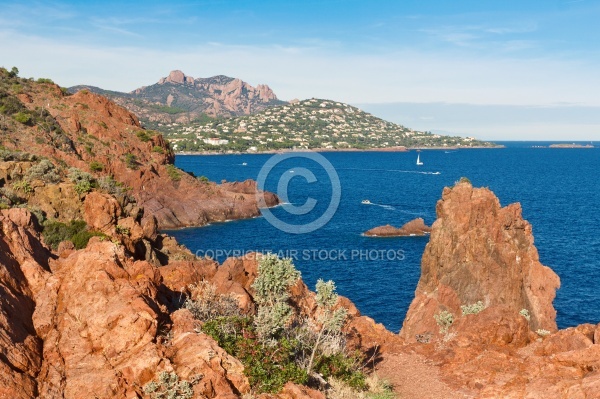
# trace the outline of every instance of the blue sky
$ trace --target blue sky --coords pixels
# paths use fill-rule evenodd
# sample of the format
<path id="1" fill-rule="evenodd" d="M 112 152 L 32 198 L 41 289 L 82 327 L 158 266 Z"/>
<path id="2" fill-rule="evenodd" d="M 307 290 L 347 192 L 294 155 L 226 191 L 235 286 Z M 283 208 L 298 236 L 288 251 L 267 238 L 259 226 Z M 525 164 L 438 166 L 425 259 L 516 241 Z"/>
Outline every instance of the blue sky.
<path id="1" fill-rule="evenodd" d="M 175 68 L 197 78 L 222 74 L 238 77 L 254 85 L 268 83 L 281 99 L 320 97 L 352 103 L 376 115 L 414 128 L 470 135 L 486 139 L 600 140 L 600 26 L 600 4 L 599 0 L 409 1 L 308 0 L 298 1 L 177 1 L 97 2 L 93 1 L 21 2 L 0 0 L 0 65 L 20 68 L 21 76 L 50 77 L 63 86 L 89 84 L 125 92 L 155 82 Z"/>

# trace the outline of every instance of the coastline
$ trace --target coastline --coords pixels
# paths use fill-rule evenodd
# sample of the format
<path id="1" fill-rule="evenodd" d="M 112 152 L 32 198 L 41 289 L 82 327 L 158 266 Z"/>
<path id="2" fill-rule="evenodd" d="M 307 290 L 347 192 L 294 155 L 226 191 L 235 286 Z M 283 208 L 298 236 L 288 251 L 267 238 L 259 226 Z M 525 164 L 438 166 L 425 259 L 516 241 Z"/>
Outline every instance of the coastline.
<path id="1" fill-rule="evenodd" d="M 272 154 L 314 152 L 324 153 L 341 152 L 406 152 L 426 150 L 459 150 L 482 149 L 496 149 L 507 148 L 503 145 L 497 145 L 493 146 L 479 146 L 465 147 L 461 146 L 443 147 L 389 147 L 362 149 L 354 148 L 335 149 L 327 148 L 299 149 L 293 149 L 271 150 L 248 152 L 233 151 L 229 152 L 217 152 L 213 151 L 193 152 L 188 151 L 180 152 L 175 152 L 175 155 L 187 156 L 190 155 L 242 155 L 265 154 Z"/>

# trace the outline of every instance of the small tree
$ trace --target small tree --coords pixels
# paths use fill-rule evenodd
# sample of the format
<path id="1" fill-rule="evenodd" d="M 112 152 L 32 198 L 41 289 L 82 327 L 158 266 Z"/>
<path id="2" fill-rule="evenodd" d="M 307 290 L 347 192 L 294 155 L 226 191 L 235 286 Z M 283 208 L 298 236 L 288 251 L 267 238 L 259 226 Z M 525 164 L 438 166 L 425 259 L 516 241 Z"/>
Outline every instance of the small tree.
<path id="1" fill-rule="evenodd" d="M 10 73 L 9 71 L 9 77 L 13 78 L 18 76 L 19 72 L 18 68 L 14 66 L 11 69 Z"/>
<path id="2" fill-rule="evenodd" d="M 280 332 L 290 320 L 293 312 L 291 307 L 287 302 L 289 298 L 288 290 L 301 276 L 300 272 L 295 268 L 290 259 L 280 259 L 275 255 L 271 254 L 267 254 L 260 259 L 258 269 L 258 275 L 252 286 L 255 290 L 255 294 L 254 298 L 258 305 L 258 310 L 254 321 L 257 333 L 260 339 L 265 342 L 274 337 Z"/>
<path id="3" fill-rule="evenodd" d="M 340 332 L 347 314 L 347 310 L 343 307 L 333 310 L 336 304 L 339 296 L 336 292 L 335 283 L 330 280 L 326 282 L 319 278 L 316 285 L 316 298 L 319 314 L 317 321 L 320 325 L 320 327 L 311 355 L 307 368 L 307 373 L 310 375 L 313 365 L 315 356 L 324 336 L 328 334 L 335 334 Z"/>

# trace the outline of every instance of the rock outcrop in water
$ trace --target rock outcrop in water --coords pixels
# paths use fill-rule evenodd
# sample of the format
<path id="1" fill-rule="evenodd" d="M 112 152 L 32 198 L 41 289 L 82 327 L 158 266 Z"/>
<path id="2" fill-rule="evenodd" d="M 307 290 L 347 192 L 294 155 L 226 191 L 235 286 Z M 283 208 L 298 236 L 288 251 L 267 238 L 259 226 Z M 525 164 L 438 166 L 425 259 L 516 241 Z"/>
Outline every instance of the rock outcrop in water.
<path id="1" fill-rule="evenodd" d="M 381 237 L 388 237 L 411 236 L 423 236 L 431 232 L 431 228 L 427 226 L 422 218 L 417 218 L 405 223 L 401 228 L 397 228 L 388 224 L 388 225 L 376 227 L 365 232 L 364 236 Z"/>

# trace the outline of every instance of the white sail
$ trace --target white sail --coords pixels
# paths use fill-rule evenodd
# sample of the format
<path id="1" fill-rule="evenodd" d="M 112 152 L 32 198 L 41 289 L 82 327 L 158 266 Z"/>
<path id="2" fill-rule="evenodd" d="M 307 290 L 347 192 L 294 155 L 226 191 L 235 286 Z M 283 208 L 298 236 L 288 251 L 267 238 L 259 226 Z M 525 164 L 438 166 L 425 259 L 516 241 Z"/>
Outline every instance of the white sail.
<path id="1" fill-rule="evenodd" d="M 417 160 L 416 164 L 420 166 L 421 165 L 423 165 L 423 162 L 420 161 L 420 154 L 418 154 Z"/>

